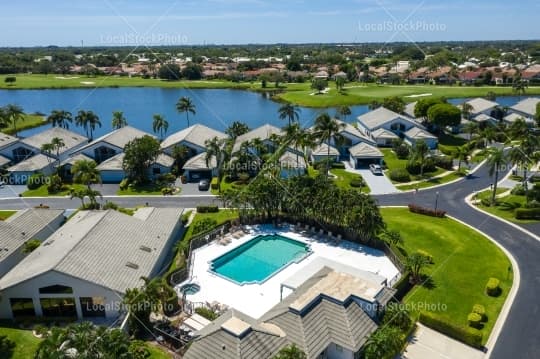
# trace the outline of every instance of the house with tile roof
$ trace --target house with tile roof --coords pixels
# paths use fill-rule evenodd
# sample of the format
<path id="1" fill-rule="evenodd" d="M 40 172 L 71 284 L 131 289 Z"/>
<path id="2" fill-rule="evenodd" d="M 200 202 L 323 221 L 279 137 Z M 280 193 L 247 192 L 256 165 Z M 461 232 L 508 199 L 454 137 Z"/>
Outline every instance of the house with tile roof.
<path id="1" fill-rule="evenodd" d="M 88 143 L 88 139 L 84 136 L 60 127 L 53 127 L 29 137 L 22 139 L 21 143 L 25 144 L 35 149 L 36 154 L 40 152 L 43 145 L 48 144 L 55 138 L 61 139 L 64 145 L 56 151 L 52 151 L 46 155 L 62 161 L 69 157 L 73 153 Z"/>
<path id="2" fill-rule="evenodd" d="M 423 127 L 407 116 L 396 113 L 383 107 L 379 107 L 379 108 L 362 115 L 357 118 L 359 128 L 365 135 L 370 137 L 378 146 L 390 146 L 394 137 L 389 134 L 392 133 L 399 138 L 402 134 L 415 127 Z"/>
<path id="3" fill-rule="evenodd" d="M 188 157 L 190 158 L 201 153 L 206 151 L 206 142 L 216 137 L 220 139 L 226 139 L 227 135 L 224 133 L 200 124 L 196 124 L 185 129 L 175 133 L 166 138 L 161 144 L 162 151 L 168 155 L 172 155 L 175 146 L 186 146 L 190 152 Z"/>
<path id="4" fill-rule="evenodd" d="M 101 175 L 101 179 L 103 183 L 120 183 L 126 176 L 123 166 L 123 162 L 125 155 L 123 152 L 102 162 L 97 167 Z M 160 175 L 170 173 L 174 164 L 174 158 L 162 153 L 158 157 L 148 170 L 148 174 L 149 178 L 155 178 Z"/>
<path id="5" fill-rule="evenodd" d="M 85 319 L 100 318 L 116 318 L 121 310 L 122 298 L 127 289 L 139 287 L 143 284 L 141 277 L 152 278 L 161 271 L 174 244 L 180 238 L 182 225 L 180 220 L 183 210 L 178 208 L 157 208 L 145 207 L 137 210 L 132 216 L 112 210 L 102 211 L 79 211 L 31 253 L 0 279 L 0 318 L 13 319 L 30 316 Z"/>

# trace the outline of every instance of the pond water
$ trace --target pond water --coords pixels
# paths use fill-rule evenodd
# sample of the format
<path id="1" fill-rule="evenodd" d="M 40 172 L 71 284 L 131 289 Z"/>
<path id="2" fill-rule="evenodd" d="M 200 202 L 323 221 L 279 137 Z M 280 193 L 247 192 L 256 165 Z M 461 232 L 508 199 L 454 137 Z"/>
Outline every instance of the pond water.
<path id="1" fill-rule="evenodd" d="M 280 104 L 273 101 L 263 94 L 240 90 L 208 89 L 195 89 L 127 88 L 102 88 L 98 89 L 56 89 L 34 90 L 0 90 L 0 107 L 10 103 L 18 104 L 28 113 L 38 112 L 48 114 L 57 108 L 75 113 L 81 109 L 94 111 L 101 119 L 102 127 L 95 130 L 94 138 L 111 131 L 112 111 L 123 111 L 129 124 L 142 130 L 152 133 L 152 115 L 161 113 L 169 122 L 168 135 L 187 127 L 186 115 L 177 113 L 175 106 L 178 99 L 183 96 L 190 97 L 196 106 L 196 116 L 190 115 L 190 124 L 200 123 L 222 131 L 233 121 L 241 121 L 246 123 L 252 128 L 268 123 L 281 127 L 287 122 L 280 120 L 277 113 Z M 317 115 L 324 110 L 332 114 L 336 113 L 334 108 L 326 109 L 301 108 L 300 115 L 300 123 L 304 126 L 310 126 Z M 367 105 L 351 106 L 352 115 L 346 120 L 352 121 L 358 116 L 369 111 Z M 501 97 L 496 100 L 503 106 L 512 106 L 520 100 L 516 97 Z M 40 132 L 44 128 L 35 128 L 20 133 L 21 136 L 28 136 Z M 450 102 L 457 104 L 467 99 L 451 99 Z M 82 133 L 82 130 L 72 125 L 70 129 Z"/>

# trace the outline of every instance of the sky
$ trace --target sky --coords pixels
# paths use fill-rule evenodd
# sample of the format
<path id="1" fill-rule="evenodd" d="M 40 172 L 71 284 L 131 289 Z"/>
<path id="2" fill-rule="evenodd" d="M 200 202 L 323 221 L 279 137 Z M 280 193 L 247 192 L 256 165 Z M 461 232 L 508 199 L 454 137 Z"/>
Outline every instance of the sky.
<path id="1" fill-rule="evenodd" d="M 413 0 L 233 0 L 59 0 L 49 1 L 27 0 L 23 1 L 3 1 L 0 5 L 0 46 L 81 46 L 182 45 L 268 43 L 321 43 L 388 42 L 402 41 L 410 42 L 466 40 L 540 39 L 540 28 L 537 24 L 537 15 L 540 11 L 540 0 L 521 0 L 517 2 L 505 0 L 457 0 L 453 1 Z"/>

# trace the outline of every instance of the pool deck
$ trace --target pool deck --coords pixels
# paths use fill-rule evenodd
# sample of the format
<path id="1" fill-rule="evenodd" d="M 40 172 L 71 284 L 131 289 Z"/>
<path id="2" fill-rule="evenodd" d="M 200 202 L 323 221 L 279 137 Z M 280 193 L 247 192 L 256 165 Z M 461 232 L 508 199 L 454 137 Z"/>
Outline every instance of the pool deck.
<path id="1" fill-rule="evenodd" d="M 386 278 L 389 282 L 399 275 L 399 271 L 385 255 L 380 251 L 354 243 L 342 240 L 338 245 L 330 241 L 316 239 L 288 229 L 276 229 L 270 226 L 258 226 L 253 228 L 253 233 L 242 237 L 225 246 L 214 242 L 193 252 L 192 282 L 199 284 L 201 288 L 199 292 L 188 296 L 188 300 L 194 303 L 207 303 L 217 302 L 239 310 L 254 318 L 259 318 L 280 301 L 280 285 L 319 257 L 344 264 L 354 268 L 374 273 Z M 250 284 L 240 285 L 221 277 L 210 271 L 210 264 L 212 260 L 262 234 L 272 234 L 274 233 L 309 244 L 313 253 L 298 263 L 292 263 L 288 266 L 261 284 Z M 188 282 L 180 284 L 177 288 Z"/>

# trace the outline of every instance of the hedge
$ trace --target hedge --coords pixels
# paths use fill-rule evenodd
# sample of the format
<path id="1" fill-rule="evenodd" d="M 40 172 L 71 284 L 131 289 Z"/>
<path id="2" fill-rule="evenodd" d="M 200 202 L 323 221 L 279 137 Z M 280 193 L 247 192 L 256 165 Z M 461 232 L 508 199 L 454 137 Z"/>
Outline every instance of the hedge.
<path id="1" fill-rule="evenodd" d="M 406 271 L 399 280 L 392 288 L 396 289 L 396 294 L 395 292 L 394 297 L 398 300 L 402 300 L 409 291 L 413 288 L 413 284 L 410 283 L 410 272 Z"/>
<path id="2" fill-rule="evenodd" d="M 414 204 L 409 204 L 408 207 L 410 212 L 429 216 L 442 218 L 446 216 L 446 212 L 442 210 L 437 210 L 429 208 L 422 207 Z"/>
<path id="3" fill-rule="evenodd" d="M 453 161 L 452 157 L 444 156 L 438 156 L 440 157 L 435 157 L 435 165 L 441 168 L 448 170 L 452 170 L 453 168 Z"/>
<path id="4" fill-rule="evenodd" d="M 446 321 L 445 319 L 438 317 L 432 313 L 421 312 L 419 318 L 419 322 L 430 328 L 440 332 L 450 337 L 476 348 L 482 348 L 482 344 L 483 334 L 478 330 L 473 328 L 457 326 Z"/>
<path id="5" fill-rule="evenodd" d="M 540 208 L 520 208 L 515 210 L 515 217 L 516 219 L 525 220 L 536 219 L 540 219 Z"/>
<path id="6" fill-rule="evenodd" d="M 489 278 L 485 288 L 486 294 L 492 297 L 496 297 L 500 295 L 501 294 L 500 281 L 496 278 Z"/>
<path id="7" fill-rule="evenodd" d="M 219 212 L 219 209 L 217 205 L 199 205 L 201 206 L 197 206 L 196 209 L 198 213 L 215 213 Z"/>
<path id="8" fill-rule="evenodd" d="M 417 162 L 409 161 L 406 166 L 406 170 L 411 174 L 415 175 L 419 175 L 421 172 L 421 166 L 419 162 Z M 424 164 L 423 173 L 428 173 L 437 171 L 436 170 L 435 162 L 431 159 L 427 159 Z"/>
<path id="9" fill-rule="evenodd" d="M 391 170 L 389 175 L 390 179 L 396 182 L 410 182 L 411 179 L 409 173 L 404 169 L 393 169 L 395 170 Z"/>
<path id="10" fill-rule="evenodd" d="M 217 177 L 213 177 L 211 183 L 211 189 L 216 190 L 218 189 L 218 179 Z"/>
<path id="11" fill-rule="evenodd" d="M 350 184 L 351 187 L 359 188 L 364 186 L 364 182 L 362 178 L 360 177 L 356 178 L 351 179 Z"/>
<path id="12" fill-rule="evenodd" d="M 36 173 L 31 175 L 28 179 L 26 184 L 28 189 L 30 190 L 34 190 L 39 188 L 40 187 L 45 183 L 45 178 L 43 174 L 41 173 Z"/>

